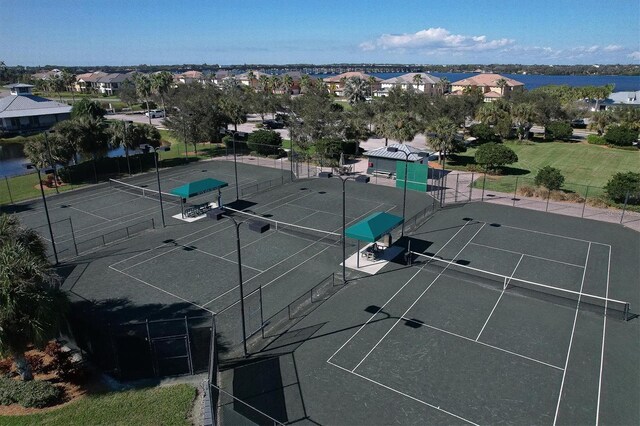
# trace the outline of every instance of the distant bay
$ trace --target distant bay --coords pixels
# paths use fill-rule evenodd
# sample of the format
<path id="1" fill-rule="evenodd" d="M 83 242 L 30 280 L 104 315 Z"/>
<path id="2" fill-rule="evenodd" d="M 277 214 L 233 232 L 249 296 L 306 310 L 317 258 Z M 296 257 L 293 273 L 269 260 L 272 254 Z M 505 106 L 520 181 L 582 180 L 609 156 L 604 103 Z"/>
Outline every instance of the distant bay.
<path id="1" fill-rule="evenodd" d="M 525 84 L 525 88 L 529 90 L 546 85 L 566 85 L 575 87 L 586 86 L 603 86 L 609 84 L 614 84 L 614 92 L 625 91 L 635 91 L 640 90 L 640 76 L 617 76 L 595 75 L 591 76 L 585 75 L 549 75 L 517 74 L 501 74 L 505 76 L 521 82 Z M 445 77 L 452 83 L 478 74 L 476 73 L 445 73 L 433 72 L 432 75 L 440 78 Z M 371 75 L 384 79 L 396 77 L 405 73 L 372 73 Z M 336 75 L 337 74 L 316 74 L 312 77 L 319 78 L 323 78 Z"/>

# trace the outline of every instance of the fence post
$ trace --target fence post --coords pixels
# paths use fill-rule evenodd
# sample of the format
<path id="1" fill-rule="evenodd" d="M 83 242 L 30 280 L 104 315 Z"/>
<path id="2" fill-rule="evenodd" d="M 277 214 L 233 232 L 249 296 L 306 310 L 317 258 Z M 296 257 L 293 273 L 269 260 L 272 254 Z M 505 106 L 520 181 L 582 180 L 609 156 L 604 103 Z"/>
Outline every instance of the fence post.
<path id="1" fill-rule="evenodd" d="M 456 177 L 456 186 L 454 196 L 454 202 L 458 203 L 457 202 L 458 195 L 459 179 L 459 174 L 457 174 Z"/>
<path id="2" fill-rule="evenodd" d="M 585 196 L 584 199 L 582 212 L 581 214 L 581 218 L 584 218 L 584 214 L 588 197 L 588 194 L 590 186 L 588 184 L 585 192 Z"/>
<path id="3" fill-rule="evenodd" d="M 622 224 L 626 209 L 630 193 L 631 192 L 627 191 L 625 198 L 624 204 L 620 221 L 620 224 Z"/>
<path id="4" fill-rule="evenodd" d="M 113 335 L 111 323 L 107 323 L 107 332 L 113 353 L 113 355 L 115 362 L 115 368 L 117 372 L 118 377 L 122 380 L 123 379 L 122 374 L 122 370 L 120 364 L 120 359 L 116 343 Z"/>
<path id="5" fill-rule="evenodd" d="M 260 314 L 261 330 L 263 330 L 263 339 L 264 337 L 264 326 L 263 307 L 263 302 L 262 289 L 262 285 L 260 285 L 259 288 L 259 296 Z"/>
<path id="6" fill-rule="evenodd" d="M 473 188 L 475 184 L 475 180 L 474 178 L 475 174 L 473 171 L 471 174 L 471 182 L 469 186 L 469 200 L 467 201 L 471 202 L 472 198 L 472 194 Z"/>
<path id="7" fill-rule="evenodd" d="M 153 229 L 155 229 L 155 222 L 154 218 L 151 218 L 152 228 Z"/>
<path id="8" fill-rule="evenodd" d="M 551 190 L 548 190 L 547 198 L 546 203 L 545 212 L 548 212 L 548 208 L 550 197 Z"/>
<path id="9" fill-rule="evenodd" d="M 68 218 L 69 222 L 71 231 L 72 239 L 76 256 L 78 256 L 79 255 L 77 245 L 74 229 L 72 223 L 71 217 Z"/>
<path id="10" fill-rule="evenodd" d="M 517 196 L 518 178 L 518 176 L 516 176 L 515 186 L 514 190 L 513 203 L 514 208 L 515 206 Z"/>
<path id="11" fill-rule="evenodd" d="M 14 204 L 14 202 L 12 198 L 12 195 L 9 183 L 8 178 L 9 177 L 5 176 L 5 180 L 11 204 Z"/>
<path id="12" fill-rule="evenodd" d="M 106 246 L 106 243 L 105 238 L 103 233 L 101 236 L 102 238 L 103 246 Z"/>
<path id="13" fill-rule="evenodd" d="M 155 358 L 152 341 L 150 335 L 149 322 L 147 318 L 145 321 L 147 336 L 149 347 L 151 359 L 152 367 L 154 374 L 155 377 L 158 377 L 158 374 L 155 361 L 156 361 Z"/>
<path id="14" fill-rule="evenodd" d="M 184 319 L 185 323 L 185 332 L 187 348 L 188 358 L 188 362 L 190 374 L 193 375 L 194 373 L 192 356 L 190 340 L 189 328 L 188 319 L 186 315 L 185 315 Z"/>
<path id="15" fill-rule="evenodd" d="M 482 187 L 481 202 L 485 201 L 484 200 L 484 196 L 486 180 L 486 171 L 483 175 L 483 182 Z"/>

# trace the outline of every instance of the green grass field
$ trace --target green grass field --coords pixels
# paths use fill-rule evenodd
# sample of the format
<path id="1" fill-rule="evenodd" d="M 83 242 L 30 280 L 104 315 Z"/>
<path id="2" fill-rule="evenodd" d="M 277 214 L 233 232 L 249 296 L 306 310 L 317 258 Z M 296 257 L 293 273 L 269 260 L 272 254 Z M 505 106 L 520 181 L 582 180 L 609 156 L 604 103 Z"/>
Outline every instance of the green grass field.
<path id="1" fill-rule="evenodd" d="M 566 143 L 558 142 L 525 144 L 514 142 L 504 143 L 515 151 L 519 160 L 505 169 L 503 176 L 491 176 L 487 182 L 487 188 L 492 190 L 506 192 L 513 191 L 516 178 L 523 182 L 532 181 L 538 171 L 545 166 L 549 165 L 560 170 L 565 178 L 564 189 L 584 191 L 583 187 L 602 188 L 616 172 L 625 172 L 629 171 L 640 172 L 640 150 L 632 151 L 579 143 Z M 452 169 L 465 170 L 468 165 L 475 164 L 474 157 L 476 149 L 472 148 L 463 153 L 458 155 L 456 161 L 451 160 L 448 164 Z M 590 193 L 595 196 L 598 191 Z"/>
<path id="2" fill-rule="evenodd" d="M 71 425 L 121 425 L 125 426 L 142 425 L 191 425 L 188 419 L 196 393 L 192 386 L 181 384 L 181 385 L 117 392 L 88 396 L 61 408 L 40 414 L 20 416 L 7 416 L 0 418 L 0 424 L 9 426 L 38 425 L 64 426 Z"/>
<path id="3" fill-rule="evenodd" d="M 0 204 L 8 204 L 19 201 L 41 197 L 41 193 L 38 187 L 38 180 L 36 172 L 30 174 L 13 177 L 6 179 L 0 179 Z M 59 192 L 67 191 L 81 187 L 83 185 L 64 185 L 59 187 Z M 55 194 L 55 189 L 45 189 L 45 195 Z"/>

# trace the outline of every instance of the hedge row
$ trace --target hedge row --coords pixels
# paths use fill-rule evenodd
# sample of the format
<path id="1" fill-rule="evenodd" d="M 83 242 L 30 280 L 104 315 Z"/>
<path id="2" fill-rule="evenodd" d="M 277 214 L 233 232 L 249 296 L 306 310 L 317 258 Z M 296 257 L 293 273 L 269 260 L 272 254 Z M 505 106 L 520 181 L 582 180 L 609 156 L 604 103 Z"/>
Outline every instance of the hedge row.
<path id="1" fill-rule="evenodd" d="M 27 408 L 41 408 L 53 405 L 59 401 L 63 393 L 61 389 L 46 381 L 38 381 L 34 380 L 25 382 L 4 377 L 0 377 L 0 405 L 10 405 L 16 403 Z"/>

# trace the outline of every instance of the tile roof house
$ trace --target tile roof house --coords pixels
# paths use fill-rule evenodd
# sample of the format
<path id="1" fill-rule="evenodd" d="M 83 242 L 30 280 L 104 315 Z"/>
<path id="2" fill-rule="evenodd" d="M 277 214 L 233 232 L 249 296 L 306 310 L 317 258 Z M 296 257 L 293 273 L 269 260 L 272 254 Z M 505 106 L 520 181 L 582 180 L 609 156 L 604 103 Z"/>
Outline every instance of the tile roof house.
<path id="1" fill-rule="evenodd" d="M 469 88 L 479 88 L 483 94 L 485 102 L 491 102 L 503 97 L 508 98 L 515 92 L 520 92 L 524 90 L 524 83 L 515 80 L 498 74 L 484 73 L 473 76 L 457 81 L 451 83 L 451 94 L 455 95 L 459 95 Z"/>
<path id="2" fill-rule="evenodd" d="M 202 72 L 193 70 L 191 70 L 183 73 L 174 75 L 174 80 L 176 83 L 187 84 L 197 82 L 204 83 L 204 76 Z"/>
<path id="3" fill-rule="evenodd" d="M 385 96 L 388 91 L 389 90 L 394 87 L 399 87 L 406 90 L 410 87 L 419 92 L 431 95 L 435 95 L 438 94 L 438 83 L 440 82 L 440 78 L 431 75 L 426 73 L 408 73 L 403 75 L 387 79 L 382 81 L 380 91 L 376 92 L 374 96 Z M 418 78 L 415 76 L 421 76 Z"/>
<path id="4" fill-rule="evenodd" d="M 360 71 L 353 71 L 351 72 L 346 72 L 335 76 L 324 78 L 323 81 L 327 84 L 329 91 L 337 96 L 342 96 L 344 87 L 345 81 L 350 78 L 359 78 L 368 82 L 371 77 L 376 80 L 372 85 L 372 91 L 374 92 L 380 90 L 381 86 L 382 78 L 375 77 Z"/>
<path id="5" fill-rule="evenodd" d="M 254 71 L 248 71 L 244 73 L 236 75 L 235 77 L 241 84 L 252 87 L 253 89 L 257 89 L 259 85 L 259 80 L 263 75 L 269 78 L 273 75 L 262 72 L 256 70 Z M 253 73 L 253 77 L 250 79 L 249 73 Z"/>
<path id="6" fill-rule="evenodd" d="M 13 84 L 8 86 L 11 92 L 10 96 L 0 98 L 0 130 L 19 133 L 46 130 L 58 122 L 70 118 L 71 106 L 34 95 L 31 92 L 33 85 L 23 84 Z"/>

